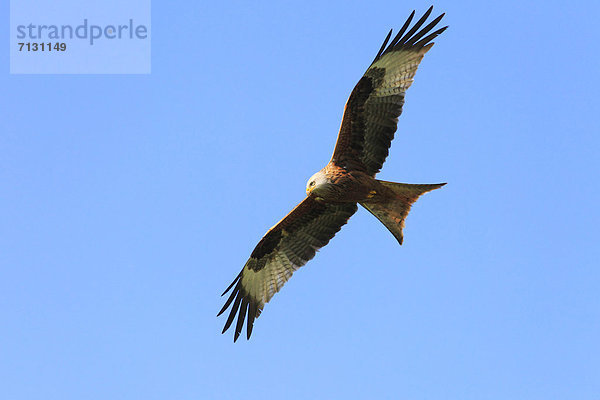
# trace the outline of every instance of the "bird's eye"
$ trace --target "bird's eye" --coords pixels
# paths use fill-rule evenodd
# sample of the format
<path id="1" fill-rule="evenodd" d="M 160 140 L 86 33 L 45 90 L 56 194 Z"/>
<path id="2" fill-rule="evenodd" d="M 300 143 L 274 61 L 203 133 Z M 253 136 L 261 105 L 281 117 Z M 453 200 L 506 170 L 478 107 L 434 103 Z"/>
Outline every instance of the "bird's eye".
<path id="1" fill-rule="evenodd" d="M 313 187 L 315 185 L 315 181 L 311 181 L 309 185 L 311 187 Z"/>

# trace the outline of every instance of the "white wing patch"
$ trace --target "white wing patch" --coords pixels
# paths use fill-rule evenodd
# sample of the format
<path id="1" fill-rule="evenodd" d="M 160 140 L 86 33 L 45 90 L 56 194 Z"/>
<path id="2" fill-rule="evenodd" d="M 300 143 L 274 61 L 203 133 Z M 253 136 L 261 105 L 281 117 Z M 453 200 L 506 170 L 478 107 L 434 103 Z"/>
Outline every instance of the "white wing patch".
<path id="1" fill-rule="evenodd" d="M 402 94 L 410 87 L 418 67 L 425 54 L 433 45 L 433 42 L 417 51 L 413 51 L 407 50 L 387 53 L 372 65 L 369 69 L 376 68 L 385 68 L 385 75 L 381 84 L 375 91 L 376 97 L 383 97 Z"/>
<path id="2" fill-rule="evenodd" d="M 291 277 L 294 272 L 306 263 L 292 262 L 292 256 L 287 254 L 284 248 L 284 251 L 277 251 L 267 256 L 267 260 L 265 266 L 258 271 L 252 269 L 249 265 L 257 261 L 250 257 L 244 268 L 241 279 L 242 285 L 250 297 L 259 304 L 260 309 L 278 292 Z"/>

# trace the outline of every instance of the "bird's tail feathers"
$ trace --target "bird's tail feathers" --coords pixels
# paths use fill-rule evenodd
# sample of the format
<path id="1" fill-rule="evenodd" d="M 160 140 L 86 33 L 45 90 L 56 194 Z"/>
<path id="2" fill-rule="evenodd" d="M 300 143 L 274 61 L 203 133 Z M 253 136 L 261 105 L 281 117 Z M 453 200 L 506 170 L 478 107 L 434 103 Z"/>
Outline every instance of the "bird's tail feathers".
<path id="1" fill-rule="evenodd" d="M 411 184 L 380 181 L 378 182 L 395 192 L 396 196 L 384 202 L 378 201 L 368 201 L 359 203 L 383 223 L 386 227 L 394 236 L 398 241 L 402 245 L 403 239 L 402 230 L 404 226 L 404 222 L 408 214 L 413 203 L 423 194 L 432 190 L 437 189 L 445 185 L 445 183 L 435 184 Z"/>

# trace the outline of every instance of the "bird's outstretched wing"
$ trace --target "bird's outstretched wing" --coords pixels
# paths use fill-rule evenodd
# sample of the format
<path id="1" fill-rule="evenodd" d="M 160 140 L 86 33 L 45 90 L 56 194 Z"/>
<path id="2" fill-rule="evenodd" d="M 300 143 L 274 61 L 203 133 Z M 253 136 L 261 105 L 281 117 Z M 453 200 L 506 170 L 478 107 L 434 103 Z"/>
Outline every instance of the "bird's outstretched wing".
<path id="1" fill-rule="evenodd" d="M 389 42 L 392 32 L 390 31 L 373 62 L 353 90 L 346 104 L 338 137 L 332 158 L 334 164 L 349 170 L 360 170 L 374 176 L 381 168 L 386 158 L 397 127 L 398 118 L 401 113 L 406 90 L 410 87 L 419 64 L 425 54 L 433 45 L 432 40 L 446 29 L 446 27 L 432 31 L 445 14 L 439 16 L 422 28 L 432 11 L 432 6 L 409 30 L 409 26 L 415 14 L 414 10 L 396 36 Z"/>
<path id="2" fill-rule="evenodd" d="M 326 204 L 308 197 L 300 203 L 285 217 L 265 234 L 253 251 L 241 272 L 223 294 L 233 289 L 225 304 L 217 315 L 221 315 L 233 302 L 223 333 L 230 327 L 238 313 L 234 336 L 234 342 L 239 336 L 247 315 L 247 338 L 251 335 L 254 321 L 260 314 L 264 306 L 283 286 L 297 269 L 313 258 L 317 250 L 327 244 L 331 239 L 357 210 L 357 203 Z"/>

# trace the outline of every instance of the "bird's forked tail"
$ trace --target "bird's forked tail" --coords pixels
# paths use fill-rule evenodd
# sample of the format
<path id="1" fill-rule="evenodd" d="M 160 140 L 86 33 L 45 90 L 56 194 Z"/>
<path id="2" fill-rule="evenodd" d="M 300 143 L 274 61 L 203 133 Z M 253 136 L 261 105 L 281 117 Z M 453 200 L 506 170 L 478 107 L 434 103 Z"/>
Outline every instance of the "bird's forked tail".
<path id="1" fill-rule="evenodd" d="M 445 183 L 435 184 L 411 184 L 382 181 L 377 181 L 382 185 L 392 190 L 396 196 L 383 202 L 379 201 L 367 201 L 359 203 L 381 221 L 394 236 L 401 245 L 403 241 L 402 230 L 404 226 L 404 222 L 410 210 L 412 204 L 423 194 L 432 190 L 437 189 L 445 185 Z"/>

